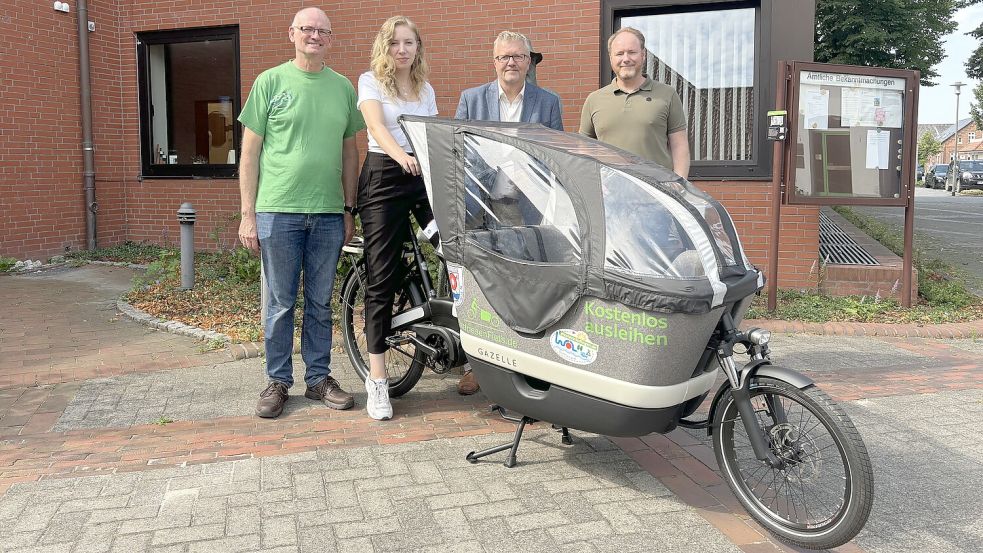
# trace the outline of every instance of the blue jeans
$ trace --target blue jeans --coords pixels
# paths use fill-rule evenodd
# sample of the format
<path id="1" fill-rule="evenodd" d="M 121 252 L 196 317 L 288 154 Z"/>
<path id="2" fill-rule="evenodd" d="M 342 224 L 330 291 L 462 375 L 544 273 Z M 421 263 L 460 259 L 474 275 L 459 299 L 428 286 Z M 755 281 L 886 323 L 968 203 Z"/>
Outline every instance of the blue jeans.
<path id="1" fill-rule="evenodd" d="M 342 214 L 256 213 L 257 231 L 268 293 L 267 311 L 264 323 L 267 374 L 270 380 L 281 382 L 289 388 L 293 383 L 292 355 L 294 327 L 294 308 L 297 297 L 301 272 L 304 279 L 304 311 L 301 340 L 301 354 L 306 366 L 305 381 L 309 387 L 315 386 L 330 374 L 330 357 L 332 342 L 332 317 L 331 300 L 337 267 L 344 239 L 344 220 Z"/>

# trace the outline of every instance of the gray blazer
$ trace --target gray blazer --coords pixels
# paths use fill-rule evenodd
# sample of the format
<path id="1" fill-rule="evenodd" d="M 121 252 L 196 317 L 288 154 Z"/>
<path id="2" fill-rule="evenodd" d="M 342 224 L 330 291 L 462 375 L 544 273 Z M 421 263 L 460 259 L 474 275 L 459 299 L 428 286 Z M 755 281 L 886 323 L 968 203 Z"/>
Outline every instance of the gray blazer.
<path id="1" fill-rule="evenodd" d="M 535 123 L 540 123 L 548 127 L 563 131 L 561 104 L 559 97 L 554 93 L 527 82 L 525 86 L 522 110 L 520 117 L 520 122 Z M 461 95 L 455 118 L 466 120 L 500 121 L 499 104 L 499 90 L 497 80 L 481 86 L 465 90 Z"/>

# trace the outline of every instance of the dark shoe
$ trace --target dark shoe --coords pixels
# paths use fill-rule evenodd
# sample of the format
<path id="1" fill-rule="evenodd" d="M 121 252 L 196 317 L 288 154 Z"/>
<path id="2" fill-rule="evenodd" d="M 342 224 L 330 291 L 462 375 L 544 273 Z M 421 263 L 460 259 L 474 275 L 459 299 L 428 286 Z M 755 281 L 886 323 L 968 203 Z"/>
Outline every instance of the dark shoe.
<path id="1" fill-rule="evenodd" d="M 287 386 L 281 382 L 271 381 L 265 389 L 261 392 L 259 401 L 256 407 L 256 415 L 263 418 L 277 418 L 282 412 L 285 404 L 288 398 Z"/>
<path id="2" fill-rule="evenodd" d="M 354 399 L 353 395 L 344 391 L 333 377 L 329 376 L 313 387 L 308 387 L 304 397 L 311 399 L 320 400 L 327 406 L 334 409 L 342 410 L 351 409 L 354 405 Z"/>
<path id="3" fill-rule="evenodd" d="M 472 371 L 468 371 L 463 375 L 458 384 L 458 393 L 462 395 L 471 395 L 476 393 L 479 389 L 479 385 Z"/>

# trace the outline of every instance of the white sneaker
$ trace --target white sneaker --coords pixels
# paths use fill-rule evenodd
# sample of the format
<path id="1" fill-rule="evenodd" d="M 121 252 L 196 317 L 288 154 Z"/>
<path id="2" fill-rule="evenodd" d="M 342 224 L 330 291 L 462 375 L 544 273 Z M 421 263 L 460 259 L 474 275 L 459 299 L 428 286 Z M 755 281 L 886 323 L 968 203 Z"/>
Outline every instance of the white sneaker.
<path id="1" fill-rule="evenodd" d="M 392 418 L 393 411 L 388 392 L 388 379 L 376 379 L 368 378 L 365 382 L 365 386 L 367 394 L 367 402 L 366 406 L 368 415 L 373 419 L 378 420 L 388 420 Z"/>

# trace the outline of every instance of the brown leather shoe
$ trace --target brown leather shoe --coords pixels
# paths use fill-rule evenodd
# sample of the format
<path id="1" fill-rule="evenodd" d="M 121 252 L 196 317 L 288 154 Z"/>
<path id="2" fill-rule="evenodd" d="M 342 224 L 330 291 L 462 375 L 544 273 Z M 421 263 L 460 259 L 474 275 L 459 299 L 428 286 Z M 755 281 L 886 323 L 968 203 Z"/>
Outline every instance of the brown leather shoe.
<path id="1" fill-rule="evenodd" d="M 479 389 L 479 385 L 472 371 L 468 371 L 463 375 L 458 384 L 458 393 L 462 395 L 471 395 L 476 393 Z"/>
<path id="2" fill-rule="evenodd" d="M 320 400 L 328 407 L 339 410 L 351 409 L 354 405 L 354 399 L 353 395 L 343 390 L 338 382 L 333 377 L 329 376 L 313 387 L 308 387 L 304 397 L 311 399 Z"/>
<path id="3" fill-rule="evenodd" d="M 265 389 L 260 393 L 260 399 L 257 404 L 255 412 L 257 416 L 264 418 L 276 418 L 281 414 L 288 397 L 287 385 L 277 381 L 271 381 Z"/>

